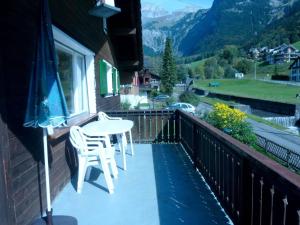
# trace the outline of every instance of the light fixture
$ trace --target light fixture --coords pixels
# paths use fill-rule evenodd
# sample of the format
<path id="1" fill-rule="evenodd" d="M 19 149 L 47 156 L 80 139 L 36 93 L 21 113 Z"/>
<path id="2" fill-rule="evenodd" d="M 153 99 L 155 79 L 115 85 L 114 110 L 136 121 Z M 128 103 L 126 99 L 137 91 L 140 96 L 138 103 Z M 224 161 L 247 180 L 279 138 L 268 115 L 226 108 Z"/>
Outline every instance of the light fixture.
<path id="1" fill-rule="evenodd" d="M 116 14 L 121 12 L 121 9 L 117 7 L 115 7 L 114 0 L 97 0 L 95 7 L 90 10 L 89 9 L 89 14 L 98 17 L 107 18 L 112 16 Z"/>

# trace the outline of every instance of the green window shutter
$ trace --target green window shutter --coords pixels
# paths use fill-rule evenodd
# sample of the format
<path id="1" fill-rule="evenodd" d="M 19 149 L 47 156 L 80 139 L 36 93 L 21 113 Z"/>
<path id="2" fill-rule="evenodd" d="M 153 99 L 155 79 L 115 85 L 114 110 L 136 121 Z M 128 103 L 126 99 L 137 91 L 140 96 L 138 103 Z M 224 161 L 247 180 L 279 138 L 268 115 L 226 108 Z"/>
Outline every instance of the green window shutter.
<path id="1" fill-rule="evenodd" d="M 106 63 L 102 60 L 101 59 L 99 63 L 100 65 L 100 94 L 102 95 L 106 95 L 108 93 L 107 80 L 107 67 Z"/>
<path id="2" fill-rule="evenodd" d="M 119 71 L 116 71 L 117 75 L 117 91 L 119 95 L 120 92 L 120 78 Z"/>
<path id="3" fill-rule="evenodd" d="M 117 92 L 117 82 L 116 78 L 117 76 L 117 72 L 116 68 L 113 68 L 112 73 L 112 80 L 113 92 L 114 96 Z"/>

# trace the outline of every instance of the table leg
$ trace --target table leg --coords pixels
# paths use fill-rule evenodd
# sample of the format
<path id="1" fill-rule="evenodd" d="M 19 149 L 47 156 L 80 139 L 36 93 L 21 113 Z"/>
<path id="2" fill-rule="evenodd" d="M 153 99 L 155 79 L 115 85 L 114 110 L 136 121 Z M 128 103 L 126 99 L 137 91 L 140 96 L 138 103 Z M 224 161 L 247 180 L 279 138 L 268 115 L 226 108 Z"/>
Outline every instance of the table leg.
<path id="1" fill-rule="evenodd" d="M 126 151 L 125 147 L 123 143 L 123 141 L 121 141 L 121 145 L 119 146 L 121 146 L 121 150 L 123 159 L 123 170 L 126 171 L 127 170 L 126 159 Z M 122 140 L 122 135 L 121 138 Z"/>
<path id="2" fill-rule="evenodd" d="M 132 141 L 132 137 L 131 130 L 129 131 L 130 141 L 131 151 L 131 155 L 134 155 L 134 151 Z"/>

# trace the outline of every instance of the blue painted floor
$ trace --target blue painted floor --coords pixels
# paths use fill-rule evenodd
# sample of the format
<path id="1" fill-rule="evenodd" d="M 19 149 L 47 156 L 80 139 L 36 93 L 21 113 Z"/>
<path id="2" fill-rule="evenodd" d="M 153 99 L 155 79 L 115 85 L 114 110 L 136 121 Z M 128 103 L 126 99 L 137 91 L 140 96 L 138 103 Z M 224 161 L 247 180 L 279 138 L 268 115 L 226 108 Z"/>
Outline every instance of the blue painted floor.
<path id="1" fill-rule="evenodd" d="M 116 153 L 117 164 L 120 166 L 118 179 L 114 179 L 115 190 L 115 194 L 108 194 L 103 175 L 99 168 L 93 168 L 89 179 L 84 184 L 82 194 L 77 194 L 73 185 L 69 183 L 60 194 L 53 203 L 54 215 L 67 215 L 76 217 L 79 225 L 179 225 L 183 224 L 190 225 L 224 225 L 230 223 L 225 214 L 207 187 L 199 174 L 195 171 L 186 155 L 179 145 L 152 145 L 140 144 L 135 146 L 135 156 L 127 155 L 127 171 L 122 170 L 121 156 L 120 153 Z"/>

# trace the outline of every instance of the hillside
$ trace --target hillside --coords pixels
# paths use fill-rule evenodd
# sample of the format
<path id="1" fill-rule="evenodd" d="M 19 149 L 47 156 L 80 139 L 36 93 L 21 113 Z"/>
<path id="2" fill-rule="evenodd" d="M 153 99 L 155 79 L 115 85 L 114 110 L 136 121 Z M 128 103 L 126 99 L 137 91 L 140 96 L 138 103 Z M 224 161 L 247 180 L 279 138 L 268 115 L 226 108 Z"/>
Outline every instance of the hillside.
<path id="1" fill-rule="evenodd" d="M 281 20 L 286 14 L 288 10 L 292 10 L 293 3 L 300 0 L 255 0 L 251 1 L 231 0 L 215 0 L 211 8 L 203 19 L 199 20 L 188 33 L 179 46 L 179 51 L 186 55 L 197 54 L 195 53 L 214 51 L 224 47 L 224 45 L 233 45 L 231 44 L 242 46 L 250 40 L 254 40 L 258 37 L 260 33 L 264 31 L 266 27 L 271 24 L 275 25 L 274 21 Z"/>
<path id="2" fill-rule="evenodd" d="M 280 19 L 273 22 L 267 25 L 267 26 L 256 38 L 251 40 L 251 42 L 247 44 L 248 47 L 259 46 L 265 46 L 274 47 L 279 45 L 283 43 L 292 43 L 300 41 L 300 1 L 295 1 L 293 5 L 287 6 L 284 11 L 286 15 Z M 298 43 L 298 49 L 300 46 Z"/>
<path id="3" fill-rule="evenodd" d="M 292 43 L 300 40 L 300 0 L 249 0 L 245 1 L 239 0 L 214 0 L 213 6 L 209 9 L 184 9 L 173 13 L 169 13 L 155 6 L 144 8 L 142 12 L 143 30 L 143 42 L 145 49 L 145 55 L 152 56 L 161 54 L 166 37 L 171 37 L 173 42 L 174 53 L 178 55 L 189 56 L 210 53 L 214 53 L 226 45 L 235 45 L 243 47 L 247 49 L 256 46 L 268 46 L 272 47 L 284 43 Z"/>
<path id="4" fill-rule="evenodd" d="M 166 37 L 171 37 L 175 54 L 181 55 L 178 51 L 178 47 L 182 40 L 189 31 L 197 22 L 208 10 L 188 9 L 184 9 L 181 11 L 177 11 L 170 14 L 165 15 L 156 17 L 150 19 L 149 17 L 145 18 L 143 16 L 143 43 L 145 51 L 145 55 L 149 56 L 153 56 L 161 54 L 163 50 L 164 44 Z"/>
<path id="5" fill-rule="evenodd" d="M 293 46 L 297 48 L 299 51 L 300 49 L 300 41 L 293 43 Z"/>

